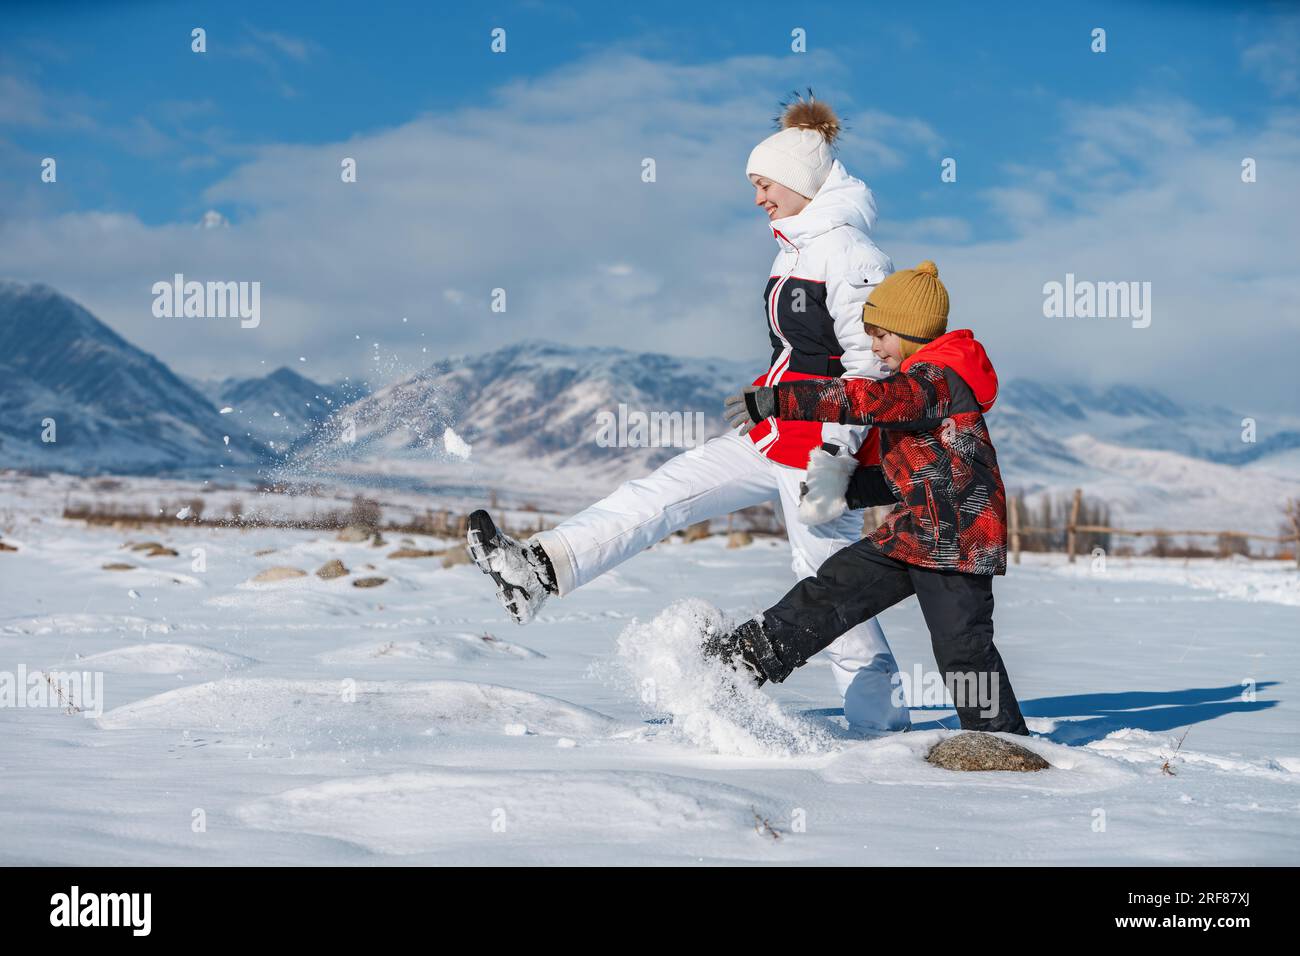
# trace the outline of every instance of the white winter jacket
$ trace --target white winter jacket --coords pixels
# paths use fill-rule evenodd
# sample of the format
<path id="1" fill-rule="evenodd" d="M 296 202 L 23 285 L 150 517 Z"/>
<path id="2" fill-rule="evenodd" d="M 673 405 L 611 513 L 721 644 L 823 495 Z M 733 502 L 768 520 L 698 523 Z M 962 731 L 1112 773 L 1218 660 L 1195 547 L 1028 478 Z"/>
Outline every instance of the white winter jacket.
<path id="1" fill-rule="evenodd" d="M 779 247 L 764 294 L 765 315 L 773 351 L 769 370 L 754 381 L 755 386 L 808 378 L 885 378 L 890 372 L 874 355 L 862 319 L 863 305 L 872 288 L 893 270 L 892 262 L 868 237 L 877 213 L 871 190 L 835 160 L 827 180 L 801 213 L 769 222 Z M 866 427 L 814 422 L 768 420 L 748 432 L 757 449 L 772 460 L 798 468 L 807 467 L 810 450 L 824 443 L 839 444 L 868 464 L 876 459 L 876 444 Z"/>

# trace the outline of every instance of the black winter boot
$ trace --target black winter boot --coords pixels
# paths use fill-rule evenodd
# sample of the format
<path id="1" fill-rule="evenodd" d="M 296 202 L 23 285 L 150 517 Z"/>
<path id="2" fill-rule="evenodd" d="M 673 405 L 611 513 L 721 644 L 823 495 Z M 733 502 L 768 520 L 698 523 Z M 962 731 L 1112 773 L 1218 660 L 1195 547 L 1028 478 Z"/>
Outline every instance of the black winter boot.
<path id="1" fill-rule="evenodd" d="M 703 650 L 705 657 L 717 658 L 738 672 L 745 673 L 758 687 L 768 681 L 779 683 L 789 676 L 796 664 L 787 665 L 778 654 L 759 619 L 750 619 L 728 634 L 711 636 L 704 641 Z"/>

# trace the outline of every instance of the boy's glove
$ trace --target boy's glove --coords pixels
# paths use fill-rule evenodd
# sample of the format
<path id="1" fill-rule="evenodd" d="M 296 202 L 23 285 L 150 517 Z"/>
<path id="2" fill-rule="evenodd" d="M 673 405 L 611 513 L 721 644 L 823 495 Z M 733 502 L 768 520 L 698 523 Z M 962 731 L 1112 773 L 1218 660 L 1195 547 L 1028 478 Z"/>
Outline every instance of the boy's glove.
<path id="1" fill-rule="evenodd" d="M 814 526 L 835 520 L 849 510 L 846 495 L 852 477 L 858 466 L 857 460 L 842 447 L 827 443 L 811 451 L 805 479 L 800 485 L 801 495 L 797 511 L 799 519 L 807 525 Z"/>
<path id="2" fill-rule="evenodd" d="M 859 467 L 852 475 L 846 495 L 848 508 L 852 510 L 868 507 L 887 505 L 895 505 L 899 503 L 883 474 L 881 465 Z"/>
<path id="3" fill-rule="evenodd" d="M 726 397 L 724 401 L 724 417 L 731 426 L 739 428 L 741 435 L 747 434 L 755 425 L 776 414 L 775 388 L 771 387 L 746 386 L 741 392 Z"/>

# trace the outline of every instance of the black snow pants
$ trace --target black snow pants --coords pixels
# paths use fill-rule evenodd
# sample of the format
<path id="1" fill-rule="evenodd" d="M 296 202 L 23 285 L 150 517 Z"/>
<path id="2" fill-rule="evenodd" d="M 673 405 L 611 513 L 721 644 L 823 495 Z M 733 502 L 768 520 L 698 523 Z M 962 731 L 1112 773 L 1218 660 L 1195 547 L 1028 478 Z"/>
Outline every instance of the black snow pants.
<path id="1" fill-rule="evenodd" d="M 797 667 L 848 630 L 915 593 L 931 635 L 933 651 L 963 729 L 1029 735 L 1001 657 L 993 642 L 993 611 L 992 576 L 949 571 L 937 571 L 904 564 L 881 553 L 865 538 L 836 552 L 821 565 L 816 576 L 803 579 L 762 616 L 764 629 L 781 659 Z"/>

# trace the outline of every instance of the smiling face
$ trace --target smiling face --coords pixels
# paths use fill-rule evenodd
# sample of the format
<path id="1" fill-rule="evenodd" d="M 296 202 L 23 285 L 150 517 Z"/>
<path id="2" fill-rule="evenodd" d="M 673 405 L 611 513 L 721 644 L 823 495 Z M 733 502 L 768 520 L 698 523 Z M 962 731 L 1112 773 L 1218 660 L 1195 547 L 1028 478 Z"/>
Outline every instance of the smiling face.
<path id="1" fill-rule="evenodd" d="M 902 353 L 902 339 L 896 334 L 872 325 L 867 325 L 866 329 L 872 340 L 872 352 L 892 371 L 897 371 L 903 358 Z"/>
<path id="2" fill-rule="evenodd" d="M 751 173 L 750 178 L 756 189 L 755 203 L 766 210 L 770 221 L 795 215 L 803 209 L 811 200 L 792 190 L 761 175 Z"/>

